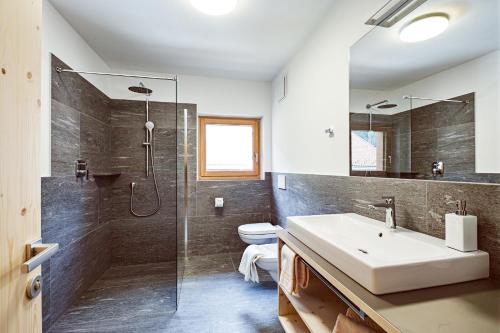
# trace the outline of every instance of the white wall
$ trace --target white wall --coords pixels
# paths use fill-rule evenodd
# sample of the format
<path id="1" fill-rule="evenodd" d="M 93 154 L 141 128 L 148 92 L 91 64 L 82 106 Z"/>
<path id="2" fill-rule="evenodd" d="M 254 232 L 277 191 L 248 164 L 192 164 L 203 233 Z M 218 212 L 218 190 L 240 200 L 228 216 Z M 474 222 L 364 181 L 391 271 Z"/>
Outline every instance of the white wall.
<path id="1" fill-rule="evenodd" d="M 271 126 L 272 122 L 271 113 L 271 82 L 231 80 L 191 76 L 179 76 L 179 100 L 183 102 L 196 103 L 199 115 L 210 115 L 235 116 L 261 118 L 261 147 L 262 169 L 262 177 L 264 172 L 271 171 Z"/>
<path id="2" fill-rule="evenodd" d="M 178 98 L 180 103 L 192 103 L 197 104 L 198 115 L 225 116 L 231 116 L 261 118 L 262 175 L 267 171 L 271 171 L 271 83 L 258 81 L 238 80 L 187 75 L 178 75 Z M 109 81 L 107 92 L 110 97 L 120 99 L 143 99 L 143 97 L 129 92 L 126 87 L 142 82 L 149 88 L 154 90 L 150 100 L 169 102 L 173 102 L 175 97 L 175 91 L 173 82 L 125 78 L 113 79 Z M 172 76 L 164 74 L 130 71 L 123 69 L 114 69 L 121 73 L 136 74 L 152 76 Z"/>
<path id="3" fill-rule="evenodd" d="M 302 47 L 273 82 L 272 137 L 272 170 L 276 172 L 308 173 L 330 175 L 349 175 L 349 47 L 371 29 L 363 23 L 378 9 L 384 5 L 385 0 L 362 1 L 336 0 L 331 10 L 308 41 Z M 288 72 L 288 97 L 280 103 L 277 98 L 281 90 L 282 74 Z M 331 139 L 323 131 L 331 125 L 335 131 L 335 137 Z"/>
<path id="4" fill-rule="evenodd" d="M 41 172 L 42 176 L 50 176 L 51 160 L 50 156 L 51 100 L 51 53 L 56 55 L 71 67 L 91 69 L 97 71 L 108 71 L 109 67 L 105 63 L 88 45 L 79 34 L 75 32 L 72 28 L 47 0 L 43 0 L 42 37 L 42 107 L 41 124 L 42 128 L 41 133 L 41 164 L 42 168 Z M 106 81 L 103 77 L 89 76 L 86 78 L 100 89 L 104 91 L 106 87 Z"/>
<path id="5" fill-rule="evenodd" d="M 218 115 L 229 116 L 258 117 L 262 118 L 261 140 L 262 152 L 262 167 L 263 173 L 271 170 L 271 82 L 236 80 L 186 75 L 179 75 L 179 102 L 197 104 L 199 115 Z M 125 69 L 110 68 L 89 46 L 52 6 L 48 1 L 44 0 L 43 27 L 43 39 L 42 43 L 43 55 L 43 74 L 42 95 L 43 101 L 42 114 L 42 159 L 43 165 L 42 176 L 50 176 L 50 84 L 50 52 L 54 54 L 73 68 L 94 71 L 116 72 L 132 74 L 171 76 L 166 74 L 129 71 Z M 152 100 L 163 101 L 173 101 L 175 96 L 174 82 L 128 78 L 114 78 L 89 75 L 85 77 L 111 98 L 136 99 L 144 98 L 128 91 L 128 87 L 142 82 L 147 86 L 154 90 Z"/>
<path id="6" fill-rule="evenodd" d="M 395 113 L 404 111 L 409 109 L 409 103 L 401 98 L 406 95 L 441 99 L 448 99 L 472 92 L 476 93 L 475 99 L 476 155 L 476 173 L 500 173 L 500 51 L 495 51 L 468 62 L 391 91 L 369 90 L 361 90 L 357 89 L 351 91 L 351 110 L 355 112 L 367 112 L 361 108 L 368 102 L 370 103 L 385 99 L 400 104 L 398 108 L 388 110 L 383 113 Z M 413 100 L 413 107 L 418 107 L 433 103 L 429 101 L 423 101 Z"/>

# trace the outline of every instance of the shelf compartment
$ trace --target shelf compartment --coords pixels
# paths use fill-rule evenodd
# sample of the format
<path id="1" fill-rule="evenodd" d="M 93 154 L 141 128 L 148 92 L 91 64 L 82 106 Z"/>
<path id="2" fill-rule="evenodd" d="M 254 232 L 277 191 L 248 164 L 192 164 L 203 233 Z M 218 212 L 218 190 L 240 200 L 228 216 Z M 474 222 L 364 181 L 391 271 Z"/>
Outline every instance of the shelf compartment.
<path id="1" fill-rule="evenodd" d="M 102 172 L 98 173 L 91 174 L 94 179 L 98 187 L 105 187 L 109 186 L 114 183 L 121 174 L 120 172 Z"/>
<path id="2" fill-rule="evenodd" d="M 104 172 L 100 173 L 94 173 L 91 175 L 95 178 L 104 177 L 117 177 L 121 175 L 121 172 Z"/>
<path id="3" fill-rule="evenodd" d="M 309 329 L 306 326 L 298 314 L 287 314 L 289 315 L 278 316 L 279 320 L 282 326 L 286 333 L 310 333 Z"/>
<path id="4" fill-rule="evenodd" d="M 332 333 L 337 317 L 339 313 L 345 313 L 347 309 L 347 305 L 339 298 L 313 274 L 311 274 L 308 289 L 300 289 L 297 294 L 290 295 L 280 287 L 280 293 L 286 296 L 296 312 L 310 331 L 317 333 Z"/>

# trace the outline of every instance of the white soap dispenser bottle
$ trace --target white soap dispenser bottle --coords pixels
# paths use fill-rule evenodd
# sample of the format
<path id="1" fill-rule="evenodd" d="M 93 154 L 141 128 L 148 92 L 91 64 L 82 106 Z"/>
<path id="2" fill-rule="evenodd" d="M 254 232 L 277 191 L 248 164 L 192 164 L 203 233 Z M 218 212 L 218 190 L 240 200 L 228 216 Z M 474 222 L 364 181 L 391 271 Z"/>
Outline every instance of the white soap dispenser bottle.
<path id="1" fill-rule="evenodd" d="M 466 204 L 466 200 L 458 200 L 456 203 L 457 207 L 457 211 L 454 213 L 445 214 L 445 244 L 449 247 L 463 252 L 476 251 L 477 249 L 477 216 L 467 215 Z"/>

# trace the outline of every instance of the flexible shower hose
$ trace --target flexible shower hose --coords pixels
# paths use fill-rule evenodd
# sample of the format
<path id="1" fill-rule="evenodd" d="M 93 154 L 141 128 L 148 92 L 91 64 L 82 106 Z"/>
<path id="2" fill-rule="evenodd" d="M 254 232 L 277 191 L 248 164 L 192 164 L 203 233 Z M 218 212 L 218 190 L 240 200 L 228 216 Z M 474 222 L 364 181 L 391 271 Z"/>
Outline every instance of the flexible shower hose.
<path id="1" fill-rule="evenodd" d="M 161 201 L 159 189 L 155 171 L 154 156 L 154 137 L 152 134 L 152 142 L 149 148 L 151 159 L 151 165 L 154 183 L 157 199 L 157 206 L 152 212 L 144 214 L 142 214 L 135 212 L 133 206 L 134 188 L 136 184 L 133 181 L 131 184 L 130 207 L 130 211 L 134 216 L 139 217 L 148 217 L 154 215 L 160 210 L 161 206 Z"/>

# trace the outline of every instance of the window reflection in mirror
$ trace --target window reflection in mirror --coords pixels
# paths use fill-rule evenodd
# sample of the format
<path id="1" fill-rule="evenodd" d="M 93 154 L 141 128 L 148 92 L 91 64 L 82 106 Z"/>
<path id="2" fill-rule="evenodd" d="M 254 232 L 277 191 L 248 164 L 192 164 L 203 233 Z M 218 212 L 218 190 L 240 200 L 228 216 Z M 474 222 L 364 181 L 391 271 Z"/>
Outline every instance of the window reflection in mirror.
<path id="1" fill-rule="evenodd" d="M 384 135 L 384 131 L 362 130 L 351 130 L 352 150 L 352 171 L 385 171 L 385 162 L 386 160 L 384 143 L 385 145 Z"/>

